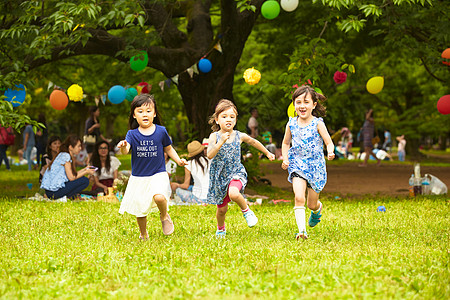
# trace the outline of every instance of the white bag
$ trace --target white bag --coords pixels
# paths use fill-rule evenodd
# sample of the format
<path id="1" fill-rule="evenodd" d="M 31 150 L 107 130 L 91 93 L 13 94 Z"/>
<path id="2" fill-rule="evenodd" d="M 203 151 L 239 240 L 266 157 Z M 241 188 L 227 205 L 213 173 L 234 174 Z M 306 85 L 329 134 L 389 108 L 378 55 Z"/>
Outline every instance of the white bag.
<path id="1" fill-rule="evenodd" d="M 446 194 L 448 190 L 447 186 L 439 179 L 437 177 L 430 174 L 426 174 L 425 176 L 427 176 L 431 177 L 430 187 L 431 193 L 431 194 L 438 195 Z"/>

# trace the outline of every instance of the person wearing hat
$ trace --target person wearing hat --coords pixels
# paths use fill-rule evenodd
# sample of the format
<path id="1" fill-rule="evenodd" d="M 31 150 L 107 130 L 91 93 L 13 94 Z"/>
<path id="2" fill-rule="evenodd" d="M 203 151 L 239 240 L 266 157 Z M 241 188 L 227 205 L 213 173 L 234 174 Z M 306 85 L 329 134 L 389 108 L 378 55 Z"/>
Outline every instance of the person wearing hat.
<path id="1" fill-rule="evenodd" d="M 210 161 L 206 156 L 204 150 L 205 146 L 195 140 L 187 145 L 188 155 L 188 163 L 185 167 L 185 178 L 184 182 L 180 184 L 175 182 L 171 183 L 172 190 L 175 191 L 177 196 L 186 204 L 205 204 L 208 192 L 209 184 L 209 173 Z M 190 184 L 191 176 L 193 177 L 194 183 L 192 191 L 188 190 Z"/>

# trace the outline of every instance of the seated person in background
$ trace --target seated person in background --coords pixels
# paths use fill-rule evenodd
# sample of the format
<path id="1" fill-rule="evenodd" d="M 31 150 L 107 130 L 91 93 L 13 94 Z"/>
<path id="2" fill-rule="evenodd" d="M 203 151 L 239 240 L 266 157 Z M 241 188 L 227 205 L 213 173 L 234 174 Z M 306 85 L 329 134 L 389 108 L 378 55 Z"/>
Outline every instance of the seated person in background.
<path id="1" fill-rule="evenodd" d="M 114 180 L 118 178 L 118 168 L 120 167 L 121 163 L 117 157 L 111 156 L 109 151 L 110 147 L 108 142 L 104 141 L 100 141 L 95 144 L 93 152 L 91 158 L 90 163 L 92 166 L 97 168 L 94 174 L 94 183 L 92 187 L 92 191 L 95 195 L 99 193 L 104 193 L 106 196 L 108 193 L 108 187 L 113 187 Z"/>
<path id="2" fill-rule="evenodd" d="M 272 137 L 272 135 L 270 131 L 267 131 L 262 134 L 262 135 L 264 142 L 265 148 L 269 151 L 274 154 L 276 154 L 276 146 L 273 142 Z"/>
<path id="3" fill-rule="evenodd" d="M 49 165 L 43 176 L 42 181 L 41 188 L 44 189 L 47 197 L 52 199 L 56 199 L 64 197 L 71 198 L 75 197 L 89 186 L 89 179 L 84 175 L 91 175 L 95 172 L 93 168 L 86 167 L 77 172 L 75 166 L 75 156 L 81 151 L 81 139 L 75 135 L 69 135 L 63 143 L 61 144 L 59 153 Z"/>
<path id="4" fill-rule="evenodd" d="M 166 171 L 168 172 L 169 178 L 172 182 L 172 178 L 176 171 L 177 166 L 176 162 L 169 158 L 169 157 L 165 152 L 164 154 L 166 166 Z"/>
<path id="5" fill-rule="evenodd" d="M 187 145 L 189 162 L 185 167 L 185 181 L 181 184 L 175 182 L 171 183 L 171 187 L 184 203 L 197 204 L 201 204 L 206 203 L 209 185 L 209 175 L 210 161 L 206 156 L 204 151 L 205 147 L 197 141 L 193 141 Z M 188 190 L 190 184 L 191 174 L 194 180 L 192 191 Z"/>
<path id="6" fill-rule="evenodd" d="M 88 165 L 88 159 L 89 161 L 88 153 L 86 149 L 86 146 L 83 142 L 82 144 L 82 148 L 81 150 L 76 157 L 76 161 L 75 162 L 77 167 L 83 167 Z"/>
<path id="7" fill-rule="evenodd" d="M 46 148 L 46 153 L 42 156 L 41 163 L 41 167 L 39 175 L 39 183 L 43 182 L 42 181 L 42 178 L 49 165 L 53 159 L 54 158 L 58 155 L 60 146 L 61 144 L 61 140 L 59 136 L 51 136 L 48 140 Z"/>

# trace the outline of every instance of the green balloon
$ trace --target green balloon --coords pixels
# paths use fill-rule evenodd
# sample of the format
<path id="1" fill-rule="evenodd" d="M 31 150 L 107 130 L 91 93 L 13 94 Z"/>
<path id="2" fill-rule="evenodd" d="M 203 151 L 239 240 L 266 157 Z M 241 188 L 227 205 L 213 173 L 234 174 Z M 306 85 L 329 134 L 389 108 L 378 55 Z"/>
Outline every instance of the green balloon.
<path id="1" fill-rule="evenodd" d="M 269 0 L 265 2 L 264 2 L 261 8 L 261 13 L 265 18 L 270 20 L 275 18 L 279 15 L 280 11 L 280 6 L 278 2 L 273 0 Z"/>
<path id="2" fill-rule="evenodd" d="M 148 63 L 148 57 L 147 52 L 143 51 L 141 53 L 130 58 L 130 63 L 131 69 L 135 71 L 139 71 L 144 70 Z"/>

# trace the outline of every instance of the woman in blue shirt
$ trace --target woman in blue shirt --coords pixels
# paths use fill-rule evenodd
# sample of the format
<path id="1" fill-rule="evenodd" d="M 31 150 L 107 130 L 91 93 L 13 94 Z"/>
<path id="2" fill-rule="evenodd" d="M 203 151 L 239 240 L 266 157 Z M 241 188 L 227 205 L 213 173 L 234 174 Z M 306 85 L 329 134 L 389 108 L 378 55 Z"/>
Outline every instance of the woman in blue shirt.
<path id="1" fill-rule="evenodd" d="M 75 166 L 75 156 L 81 151 L 81 139 L 74 135 L 69 135 L 61 145 L 59 154 L 57 155 L 49 165 L 43 176 L 41 188 L 45 189 L 45 192 L 48 198 L 58 199 L 65 196 L 68 198 L 72 198 L 89 186 L 89 179 L 84 175 L 93 175 L 96 169 L 88 166 L 77 172 Z"/>

